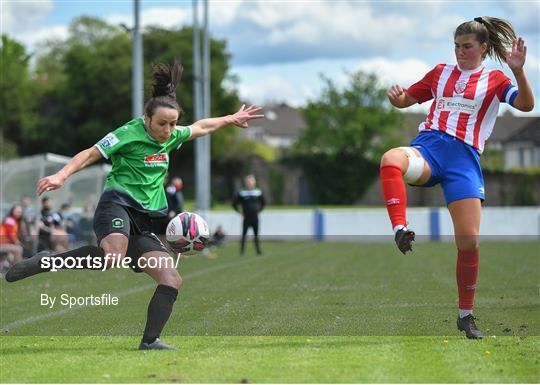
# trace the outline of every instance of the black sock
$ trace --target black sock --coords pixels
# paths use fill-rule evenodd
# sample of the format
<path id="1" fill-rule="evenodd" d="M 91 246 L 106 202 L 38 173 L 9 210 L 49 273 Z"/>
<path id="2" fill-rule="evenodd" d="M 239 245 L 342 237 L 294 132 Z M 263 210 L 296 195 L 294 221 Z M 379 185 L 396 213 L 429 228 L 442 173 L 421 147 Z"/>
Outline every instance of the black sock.
<path id="1" fill-rule="evenodd" d="M 146 325 L 142 341 L 146 343 L 152 343 L 159 337 L 171 313 L 178 294 L 178 290 L 172 287 L 160 284 L 158 285 L 150 302 L 148 308 Z"/>
<path id="2" fill-rule="evenodd" d="M 42 269 L 44 271 L 50 271 L 53 267 L 56 269 L 93 269 L 102 270 L 105 262 L 105 253 L 103 249 L 97 246 L 87 245 L 76 249 L 44 257 L 41 261 Z M 58 259 L 63 261 L 62 267 L 54 263 L 53 259 Z"/>

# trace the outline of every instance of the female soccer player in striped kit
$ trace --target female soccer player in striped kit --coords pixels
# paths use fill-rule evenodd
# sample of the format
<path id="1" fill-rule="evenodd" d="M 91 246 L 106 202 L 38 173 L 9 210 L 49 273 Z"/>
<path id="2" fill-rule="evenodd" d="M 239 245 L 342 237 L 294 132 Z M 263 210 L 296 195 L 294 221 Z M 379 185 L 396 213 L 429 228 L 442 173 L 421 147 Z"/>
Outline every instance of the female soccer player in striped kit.
<path id="1" fill-rule="evenodd" d="M 522 38 L 517 38 L 511 25 L 508 21 L 492 17 L 479 17 L 458 26 L 454 33 L 456 64 L 439 64 L 425 75 L 423 79 L 406 89 L 398 85 L 391 86 L 387 94 L 390 101 L 396 108 L 404 108 L 433 99 L 428 116 L 419 126 L 419 134 L 408 147 L 393 148 L 383 155 L 380 170 L 383 194 L 395 235 L 395 240 L 400 251 L 404 253 L 411 250 L 415 235 L 408 225 L 406 218 L 406 194 L 404 182 L 417 186 L 430 187 L 440 183 L 453 221 L 457 253 L 456 275 L 459 298 L 459 316 L 457 322 L 458 329 L 465 332 L 468 338 L 482 338 L 484 334 L 476 327 L 472 313 L 479 265 L 479 234 L 481 203 L 485 199 L 483 178 L 479 160 L 485 144 L 493 129 L 500 102 L 504 102 L 521 111 L 532 111 L 534 104 L 534 97 L 523 68 L 526 56 L 526 47 Z M 515 76 L 517 86 L 499 70 L 489 70 L 481 64 L 487 55 L 507 64 Z"/>

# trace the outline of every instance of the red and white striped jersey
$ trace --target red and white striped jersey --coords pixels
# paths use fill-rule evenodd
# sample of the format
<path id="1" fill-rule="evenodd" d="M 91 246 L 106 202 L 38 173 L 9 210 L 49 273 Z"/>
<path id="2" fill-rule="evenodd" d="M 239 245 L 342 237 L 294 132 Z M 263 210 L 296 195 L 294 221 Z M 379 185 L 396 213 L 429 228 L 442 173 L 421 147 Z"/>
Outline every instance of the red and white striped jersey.
<path id="1" fill-rule="evenodd" d="M 505 102 L 513 105 L 514 100 L 518 93 L 518 89 L 503 72 L 496 70 L 491 70 L 480 67 L 473 70 L 462 70 L 456 65 L 439 64 L 424 76 L 424 78 L 407 89 L 406 92 L 420 103 L 434 99 L 426 120 L 420 124 L 419 130 L 439 130 L 455 137 L 474 147 L 478 152 L 482 153 L 486 142 L 492 132 L 498 112 L 499 102 Z"/>

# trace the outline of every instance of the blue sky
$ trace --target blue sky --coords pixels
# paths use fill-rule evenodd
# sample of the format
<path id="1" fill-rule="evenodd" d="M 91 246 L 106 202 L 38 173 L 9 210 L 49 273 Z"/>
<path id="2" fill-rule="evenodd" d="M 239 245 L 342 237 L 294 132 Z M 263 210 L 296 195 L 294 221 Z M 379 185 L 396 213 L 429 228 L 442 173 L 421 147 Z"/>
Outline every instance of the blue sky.
<path id="1" fill-rule="evenodd" d="M 316 98 L 322 86 L 321 73 L 341 84 L 345 83 L 344 71 L 362 70 L 376 72 L 386 85 L 397 83 L 406 86 L 419 79 L 437 63 L 454 63 L 452 32 L 461 22 L 485 15 L 504 17 L 512 22 L 518 34 L 525 38 L 528 48 L 526 70 L 537 99 L 540 97 L 540 1 L 376 1 L 335 1 L 210 0 L 210 31 L 214 37 L 225 40 L 232 55 L 232 72 L 241 80 L 237 86 L 243 99 L 254 103 L 285 102 L 295 106 L 303 105 L 310 99 Z M 83 15 L 98 16 L 111 23 L 132 25 L 132 1 L 62 0 L 18 1 L 0 0 L 2 9 L 2 31 L 24 43 L 33 51 L 46 38 L 66 36 L 68 23 L 75 17 Z M 156 25 L 173 28 L 192 24 L 191 1 L 149 1 L 141 0 L 141 17 L 143 26 Z M 500 68 L 513 79 L 507 67 L 486 60 L 487 67 Z M 540 116 L 540 101 L 533 112 Z M 423 111 L 428 107 L 426 103 L 415 108 Z"/>

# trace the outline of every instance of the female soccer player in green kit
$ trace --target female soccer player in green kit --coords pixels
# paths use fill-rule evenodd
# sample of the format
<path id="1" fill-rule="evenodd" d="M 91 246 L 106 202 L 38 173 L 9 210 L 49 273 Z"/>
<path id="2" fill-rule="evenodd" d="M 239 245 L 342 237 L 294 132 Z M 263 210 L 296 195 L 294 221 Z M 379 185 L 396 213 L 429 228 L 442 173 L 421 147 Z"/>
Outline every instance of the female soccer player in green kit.
<path id="1" fill-rule="evenodd" d="M 154 279 L 158 285 L 148 307 L 147 322 L 139 349 L 174 349 L 160 341 L 159 337 L 170 315 L 182 281 L 178 272 L 168 260 L 173 259 L 159 240 L 151 231 L 152 218 L 167 214 L 167 206 L 163 183 L 169 165 L 169 152 L 180 148 L 183 142 L 207 135 L 230 124 L 246 129 L 250 120 L 265 117 L 259 113 L 262 108 L 255 106 L 243 107 L 232 115 L 200 120 L 186 127 L 176 125 L 183 112 L 176 100 L 176 89 L 181 76 L 181 66 L 176 62 L 172 67 L 161 63 L 154 66 L 152 96 L 146 103 L 144 117 L 133 119 L 107 135 L 95 145 L 75 155 L 64 168 L 55 174 L 43 178 L 38 182 L 37 195 L 62 187 L 68 177 L 102 158 L 111 160 L 112 168 L 95 212 L 94 227 L 99 246 L 84 246 L 67 252 L 54 255 L 47 251 L 41 252 L 11 268 L 6 274 L 6 281 L 13 282 L 42 272 L 51 271 L 50 262 L 53 258 L 58 262 L 68 258 L 77 260 L 79 268 L 96 269 L 120 265 L 120 261 L 127 257 L 131 260 L 130 266 L 137 272 L 144 272 Z M 157 263 L 148 263 L 149 259 L 156 259 L 160 262 L 156 268 L 146 267 Z"/>

